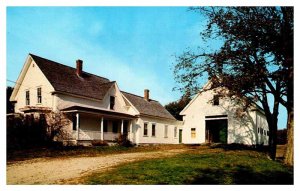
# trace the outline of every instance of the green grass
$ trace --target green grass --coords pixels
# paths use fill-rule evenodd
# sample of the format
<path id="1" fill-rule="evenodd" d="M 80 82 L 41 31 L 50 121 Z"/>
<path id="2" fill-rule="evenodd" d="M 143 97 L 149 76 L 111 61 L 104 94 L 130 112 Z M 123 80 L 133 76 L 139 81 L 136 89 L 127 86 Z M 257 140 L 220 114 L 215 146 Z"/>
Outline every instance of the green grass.
<path id="1" fill-rule="evenodd" d="M 112 170 L 105 172 L 94 173 L 82 179 L 84 184 L 173 184 L 245 184 L 293 184 L 293 170 L 278 162 L 269 160 L 264 154 L 253 151 L 223 151 L 220 153 L 211 152 L 201 153 L 197 150 L 189 153 L 177 155 L 170 158 L 159 159 L 155 159 L 121 165 Z"/>

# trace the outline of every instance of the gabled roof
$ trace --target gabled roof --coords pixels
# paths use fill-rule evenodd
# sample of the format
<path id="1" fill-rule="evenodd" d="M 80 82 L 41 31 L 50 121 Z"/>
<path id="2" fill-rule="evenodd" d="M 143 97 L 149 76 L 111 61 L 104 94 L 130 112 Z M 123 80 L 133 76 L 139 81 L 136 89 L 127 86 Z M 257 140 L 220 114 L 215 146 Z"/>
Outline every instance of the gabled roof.
<path id="1" fill-rule="evenodd" d="M 193 98 L 185 107 L 180 113 L 180 115 L 186 115 L 184 114 L 185 112 L 196 99 L 200 96 L 203 91 L 208 90 L 209 90 L 210 87 L 212 83 L 211 80 L 208 80 L 208 81 L 201 89 Z M 256 110 L 260 112 L 264 115 L 265 115 L 265 113 L 262 107 L 256 103 L 254 102 L 253 101 L 251 105 L 255 108 L 251 110 Z M 213 90 L 212 88 L 211 90 Z"/>
<path id="2" fill-rule="evenodd" d="M 100 100 L 102 100 L 107 92 L 115 82 L 113 80 L 112 82 L 105 78 L 92 74 L 85 72 L 82 73 L 82 77 L 79 77 L 76 73 L 76 69 L 44 58 L 31 54 L 30 55 L 46 77 L 53 87 L 55 91 L 72 94 Z"/>
<path id="3" fill-rule="evenodd" d="M 71 106 L 63 109 L 60 111 L 71 112 L 77 111 L 84 112 L 90 112 L 98 114 L 106 115 L 110 116 L 114 116 L 130 118 L 133 119 L 138 117 L 135 116 L 127 113 L 112 111 L 114 110 L 103 109 L 88 107 L 81 106 L 75 105 L 76 106 Z"/>
<path id="4" fill-rule="evenodd" d="M 122 93 L 134 106 L 142 115 L 148 115 L 152 116 L 165 118 L 173 120 L 177 120 L 157 101 L 153 100 L 146 101 L 143 97 L 139 96 L 129 93 L 122 91 Z"/>
<path id="5" fill-rule="evenodd" d="M 108 91 L 116 82 L 93 74 L 88 73 L 83 71 L 81 78 L 76 73 L 76 69 L 41 57 L 31 54 L 29 54 L 41 70 L 47 79 L 53 87 L 55 91 L 80 96 L 91 98 L 99 100 L 102 100 Z M 172 120 L 176 120 L 159 102 L 154 100 L 146 101 L 143 97 L 139 96 L 129 93 L 121 91 L 124 97 L 129 100 L 135 109 L 137 109 L 140 114 L 169 119 Z"/>

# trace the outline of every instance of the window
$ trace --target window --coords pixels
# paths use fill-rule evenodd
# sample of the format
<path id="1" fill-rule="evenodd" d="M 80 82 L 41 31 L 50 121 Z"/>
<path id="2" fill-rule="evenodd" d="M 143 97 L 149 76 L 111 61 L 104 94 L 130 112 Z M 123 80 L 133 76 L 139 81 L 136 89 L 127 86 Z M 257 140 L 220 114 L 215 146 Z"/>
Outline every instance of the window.
<path id="1" fill-rule="evenodd" d="M 114 110 L 115 102 L 115 97 L 114 96 L 110 96 L 110 109 Z"/>
<path id="2" fill-rule="evenodd" d="M 114 121 L 113 124 L 113 133 L 118 133 L 118 122 Z"/>
<path id="3" fill-rule="evenodd" d="M 261 128 L 260 131 L 261 135 L 263 135 L 263 128 Z"/>
<path id="4" fill-rule="evenodd" d="M 165 125 L 164 132 L 164 137 L 167 138 L 168 136 L 168 125 Z"/>
<path id="5" fill-rule="evenodd" d="M 174 136 L 176 139 L 177 135 L 177 127 L 174 127 Z"/>
<path id="6" fill-rule="evenodd" d="M 214 95 L 213 98 L 213 105 L 219 105 L 219 97 L 221 96 L 217 95 Z"/>
<path id="7" fill-rule="evenodd" d="M 148 123 L 144 123 L 144 136 L 148 136 Z"/>
<path id="8" fill-rule="evenodd" d="M 42 103 L 42 96 L 41 91 L 41 87 L 40 87 L 38 88 L 37 89 L 37 103 Z"/>
<path id="9" fill-rule="evenodd" d="M 30 105 L 30 93 L 28 89 L 26 92 L 26 105 Z"/>
<path id="10" fill-rule="evenodd" d="M 77 128 L 77 120 L 76 115 L 74 115 L 72 116 L 72 120 L 73 130 L 75 130 L 76 132 Z"/>
<path id="11" fill-rule="evenodd" d="M 196 138 L 196 128 L 191 128 L 191 138 Z"/>
<path id="12" fill-rule="evenodd" d="M 260 131 L 260 128 L 257 128 L 257 132 L 259 135 Z"/>
<path id="13" fill-rule="evenodd" d="M 156 133 L 155 131 L 156 129 L 156 124 L 152 124 L 152 136 L 154 137 Z"/>

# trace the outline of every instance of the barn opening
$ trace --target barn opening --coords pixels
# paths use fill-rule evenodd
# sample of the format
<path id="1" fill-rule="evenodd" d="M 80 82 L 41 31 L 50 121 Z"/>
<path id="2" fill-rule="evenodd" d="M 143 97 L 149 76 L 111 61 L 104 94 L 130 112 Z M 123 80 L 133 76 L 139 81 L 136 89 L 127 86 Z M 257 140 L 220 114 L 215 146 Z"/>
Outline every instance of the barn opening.
<path id="1" fill-rule="evenodd" d="M 206 123 L 205 127 L 206 131 L 206 137 L 205 139 L 207 143 L 221 143 L 226 144 L 227 142 L 228 122 L 227 115 L 219 115 L 215 116 L 208 116 L 204 117 L 206 118 L 205 124 Z"/>

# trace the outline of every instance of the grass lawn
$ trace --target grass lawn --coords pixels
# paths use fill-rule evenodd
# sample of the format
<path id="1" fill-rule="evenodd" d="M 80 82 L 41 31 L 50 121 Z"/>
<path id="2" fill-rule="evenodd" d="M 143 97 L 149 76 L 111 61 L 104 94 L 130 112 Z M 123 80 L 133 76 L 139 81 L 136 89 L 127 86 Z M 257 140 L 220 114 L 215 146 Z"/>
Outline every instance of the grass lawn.
<path id="1" fill-rule="evenodd" d="M 121 165 L 112 170 L 105 172 L 94 173 L 88 176 L 83 178 L 83 184 L 293 184 L 293 169 L 288 167 L 277 161 L 272 161 L 267 158 L 266 154 L 255 151 L 247 150 L 226 150 L 219 148 L 203 150 L 200 147 L 185 154 L 180 154 L 169 158 L 148 160 Z"/>

